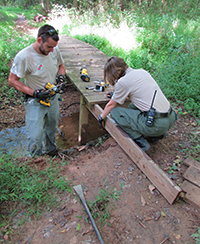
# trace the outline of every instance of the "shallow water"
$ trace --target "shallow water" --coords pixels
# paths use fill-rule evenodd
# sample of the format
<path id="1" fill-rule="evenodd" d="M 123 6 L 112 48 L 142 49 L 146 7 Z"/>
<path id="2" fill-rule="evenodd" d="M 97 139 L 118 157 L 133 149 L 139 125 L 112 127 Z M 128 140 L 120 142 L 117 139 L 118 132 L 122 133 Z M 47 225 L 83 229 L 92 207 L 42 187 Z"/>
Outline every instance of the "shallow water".
<path id="1" fill-rule="evenodd" d="M 29 155 L 28 150 L 28 144 L 26 128 L 24 127 L 19 128 L 15 127 L 17 128 L 8 128 L 4 130 L 0 131 L 0 152 L 7 153 L 12 153 L 14 156 L 19 157 L 25 156 Z"/>
<path id="2" fill-rule="evenodd" d="M 11 153 L 13 156 L 18 157 L 29 156 L 28 147 L 28 134 L 25 127 L 19 127 L 21 128 L 14 127 L 16 128 L 8 128 L 4 130 L 0 131 L 0 152 L 5 153 Z M 62 137 L 58 136 L 61 132 L 60 133 L 59 129 L 56 138 L 56 143 L 59 148 L 64 148 L 64 142 L 62 142 Z"/>

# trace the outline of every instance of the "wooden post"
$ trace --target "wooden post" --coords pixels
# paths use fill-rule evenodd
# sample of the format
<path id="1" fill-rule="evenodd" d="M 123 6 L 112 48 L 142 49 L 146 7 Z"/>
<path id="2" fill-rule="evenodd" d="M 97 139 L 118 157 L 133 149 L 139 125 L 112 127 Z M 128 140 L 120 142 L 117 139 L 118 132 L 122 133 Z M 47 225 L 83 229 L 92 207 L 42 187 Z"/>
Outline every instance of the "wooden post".
<path id="1" fill-rule="evenodd" d="M 87 136 L 88 119 L 88 116 L 89 112 L 86 106 L 85 100 L 84 99 L 82 95 L 81 94 L 80 101 L 80 107 L 79 122 L 79 126 L 78 143 L 79 145 L 83 145 L 86 144 Z"/>

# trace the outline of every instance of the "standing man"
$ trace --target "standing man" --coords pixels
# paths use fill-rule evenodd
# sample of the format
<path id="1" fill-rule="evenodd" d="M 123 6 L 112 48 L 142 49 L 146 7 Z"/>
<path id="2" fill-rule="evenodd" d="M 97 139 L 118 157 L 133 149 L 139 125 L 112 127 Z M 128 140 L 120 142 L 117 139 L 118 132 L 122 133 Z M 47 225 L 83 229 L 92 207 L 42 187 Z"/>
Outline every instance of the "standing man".
<path id="1" fill-rule="evenodd" d="M 65 70 L 64 62 L 58 47 L 57 46 L 59 39 L 58 32 L 51 26 L 47 24 L 39 28 L 37 39 L 33 44 L 23 49 L 15 57 L 10 72 L 8 81 L 10 85 L 19 91 L 24 93 L 26 95 L 24 103 L 26 111 L 26 126 L 28 133 L 29 145 L 29 149 L 31 156 L 38 156 L 42 155 L 43 150 L 42 146 L 44 141 L 45 149 L 45 153 L 51 156 L 55 156 L 58 152 L 56 147 L 55 138 L 56 133 L 59 120 L 59 99 L 60 97 L 59 92 L 52 96 L 49 90 L 44 89 L 46 83 L 56 84 L 56 77 L 58 74 L 58 83 L 64 82 Z M 50 100 L 50 106 L 43 105 L 47 99 Z M 24 77 L 24 84 L 19 80 Z"/>
<path id="2" fill-rule="evenodd" d="M 158 140 L 163 138 L 165 134 L 172 126 L 178 117 L 171 107 L 169 102 L 156 82 L 148 72 L 142 69 L 133 69 L 128 66 L 123 59 L 116 57 L 110 57 L 104 67 L 104 82 L 108 81 L 115 89 L 110 101 L 108 102 L 98 120 L 101 127 L 106 116 L 110 113 L 112 117 L 115 121 L 138 145 L 144 152 L 150 148 L 149 143 L 156 143 Z M 117 107 L 117 104 L 122 105 L 125 101 L 128 97 L 131 101 L 128 108 Z"/>

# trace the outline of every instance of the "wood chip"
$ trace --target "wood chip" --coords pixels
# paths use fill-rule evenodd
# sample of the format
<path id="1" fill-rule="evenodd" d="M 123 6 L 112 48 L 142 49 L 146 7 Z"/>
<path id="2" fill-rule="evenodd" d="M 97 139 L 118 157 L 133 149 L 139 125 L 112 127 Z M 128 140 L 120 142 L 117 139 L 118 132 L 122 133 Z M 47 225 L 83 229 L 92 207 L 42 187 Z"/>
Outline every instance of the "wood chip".
<path id="1" fill-rule="evenodd" d="M 142 227 L 146 229 L 147 228 L 144 224 L 139 221 L 139 223 Z"/>
<path id="2" fill-rule="evenodd" d="M 90 226 L 88 230 L 85 231 L 81 234 L 82 236 L 89 233 L 94 230 L 92 226 Z"/>
<path id="3" fill-rule="evenodd" d="M 141 202 L 144 207 L 146 204 L 146 202 L 142 196 L 141 197 Z"/>

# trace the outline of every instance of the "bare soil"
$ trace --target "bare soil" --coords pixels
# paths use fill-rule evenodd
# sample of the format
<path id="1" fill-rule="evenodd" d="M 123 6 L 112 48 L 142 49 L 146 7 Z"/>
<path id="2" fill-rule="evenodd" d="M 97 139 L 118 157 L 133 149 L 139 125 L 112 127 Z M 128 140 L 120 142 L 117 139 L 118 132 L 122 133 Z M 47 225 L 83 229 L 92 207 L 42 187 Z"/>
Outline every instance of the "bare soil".
<path id="1" fill-rule="evenodd" d="M 159 244 L 164 243 L 191 244 L 196 242 L 190 235 L 196 232 L 200 224 L 200 210 L 195 206 L 178 198 L 171 206 L 167 201 L 140 170 L 115 141 L 105 130 L 99 128 L 97 121 L 91 115 L 88 139 L 88 145 L 82 148 L 77 146 L 79 105 L 79 93 L 72 86 L 68 86 L 62 98 L 59 128 L 60 132 L 57 139 L 63 142 L 59 145 L 63 149 L 75 148 L 72 153 L 62 154 L 53 159 L 57 162 L 68 161 L 61 175 L 70 181 L 72 185 L 82 185 L 86 201 L 94 202 L 101 192 L 116 196 L 116 191 L 120 191 L 119 200 L 111 199 L 98 205 L 98 209 L 102 214 L 107 209 L 109 214 L 103 223 L 103 217 L 97 217 L 95 220 L 105 244 L 131 243 L 140 244 Z M 72 194 L 64 193 L 56 199 L 60 204 L 59 208 L 47 209 L 44 214 L 37 219 L 33 216 L 21 226 L 16 225 L 17 221 L 26 214 L 22 211 L 15 213 L 10 226 L 12 230 L 7 238 L 3 235 L 4 230 L 0 231 L 0 239 L 4 239 L 4 243 L 59 244 L 99 243 L 97 236 L 91 225 L 83 206 L 74 191 Z M 177 185 L 181 186 L 183 179 L 183 174 L 187 168 L 182 162 L 187 158 L 186 149 L 194 146 L 191 139 L 195 131 L 200 131 L 195 119 L 187 115 L 183 116 L 179 115 L 179 119 L 169 132 L 167 136 L 149 149 L 147 153 Z M 24 125 L 24 117 L 25 113 L 23 105 L 15 106 L 8 104 L 0 109 L 1 120 L 1 129 Z M 31 161 L 32 165 L 36 164 L 41 170 L 46 167 L 48 157 L 40 157 Z M 0 212 L 13 211 L 15 207 L 12 203 L 9 207 L 1 205 Z M 177 165 L 179 169 L 168 172 L 173 163 Z M 21 158 L 22 163 L 27 158 Z"/>

